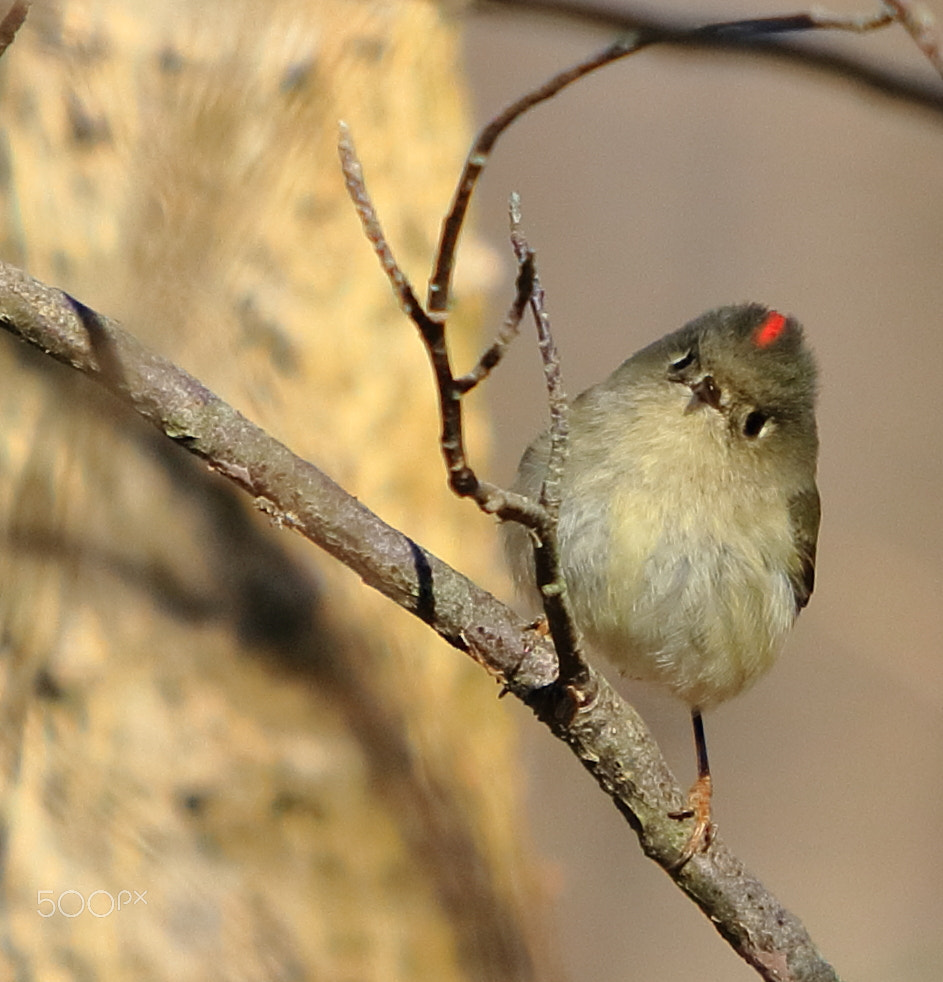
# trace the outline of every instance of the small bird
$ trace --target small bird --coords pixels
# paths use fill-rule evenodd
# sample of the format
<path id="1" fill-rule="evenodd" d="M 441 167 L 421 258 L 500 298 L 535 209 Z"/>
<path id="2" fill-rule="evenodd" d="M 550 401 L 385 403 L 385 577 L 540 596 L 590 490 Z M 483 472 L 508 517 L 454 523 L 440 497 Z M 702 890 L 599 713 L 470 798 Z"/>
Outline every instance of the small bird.
<path id="1" fill-rule="evenodd" d="M 812 594 L 820 505 L 817 488 L 816 367 L 798 322 L 758 303 L 713 309 L 633 355 L 602 382 L 583 392 L 570 406 L 568 452 L 562 481 L 558 533 L 560 556 L 574 619 L 588 646 L 630 677 L 660 683 L 691 707 L 699 775 L 689 795 L 689 808 L 675 817 L 695 817 L 695 824 L 678 866 L 710 842 L 712 786 L 701 712 L 740 693 L 770 668 L 791 625 Z M 514 579 L 521 590 L 535 596 L 532 540 L 522 525 L 504 525 L 506 551 Z M 525 450 L 514 489 L 536 499 L 540 495 L 550 447 L 547 431 Z"/>

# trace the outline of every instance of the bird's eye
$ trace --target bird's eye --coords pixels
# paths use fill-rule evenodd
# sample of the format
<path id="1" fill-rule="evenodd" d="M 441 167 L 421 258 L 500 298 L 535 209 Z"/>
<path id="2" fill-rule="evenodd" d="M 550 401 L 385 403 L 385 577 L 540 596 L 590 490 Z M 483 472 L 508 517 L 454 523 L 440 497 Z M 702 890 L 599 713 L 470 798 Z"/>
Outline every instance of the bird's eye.
<path id="1" fill-rule="evenodd" d="M 747 438 L 752 439 L 758 437 L 764 428 L 769 418 L 767 414 L 758 410 L 753 410 L 745 418 L 742 432 Z"/>
<path id="2" fill-rule="evenodd" d="M 687 351 L 684 355 L 669 364 L 669 370 L 673 373 L 677 373 L 682 371 L 692 365 L 695 360 L 695 353 L 693 348 Z"/>

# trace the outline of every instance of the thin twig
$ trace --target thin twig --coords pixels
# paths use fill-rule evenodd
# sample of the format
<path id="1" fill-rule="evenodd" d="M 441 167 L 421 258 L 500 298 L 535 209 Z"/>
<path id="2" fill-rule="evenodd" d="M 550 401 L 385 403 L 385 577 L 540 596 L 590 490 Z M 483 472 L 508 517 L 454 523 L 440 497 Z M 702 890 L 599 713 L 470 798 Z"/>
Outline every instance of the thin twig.
<path id="1" fill-rule="evenodd" d="M 940 34 L 934 15 L 924 4 L 911 2 L 911 0 L 884 0 L 885 6 L 892 11 L 894 19 L 898 21 L 910 35 L 914 42 L 927 58 L 937 73 L 943 77 L 943 55 L 941 51 Z"/>
<path id="2" fill-rule="evenodd" d="M 450 208 L 443 224 L 428 293 L 429 310 L 439 312 L 448 310 L 456 248 L 472 195 L 497 139 L 519 117 L 535 106 L 553 97 L 570 84 L 602 66 L 627 56 L 644 45 L 639 36 L 629 36 L 609 46 L 569 69 L 558 74 L 539 87 L 513 103 L 487 124 L 477 136 L 466 158 Z"/>
<path id="3" fill-rule="evenodd" d="M 624 31 L 638 31 L 648 44 L 658 43 L 774 58 L 843 78 L 887 96 L 943 115 L 943 94 L 939 87 L 836 50 L 825 50 L 779 40 L 784 35 L 826 30 L 862 33 L 886 27 L 895 22 L 901 23 L 939 73 L 943 74 L 943 58 L 938 30 L 932 13 L 924 6 L 911 0 L 886 0 L 874 14 L 842 15 L 819 11 L 704 25 L 698 25 L 654 13 L 654 8 L 637 9 L 624 3 L 608 3 L 603 0 L 478 0 L 478 7 L 485 10 L 531 11 Z"/>
<path id="4" fill-rule="evenodd" d="M 420 304 L 393 255 L 367 190 L 361 165 L 348 127 L 340 123 L 338 149 L 348 192 L 355 206 L 367 237 L 373 246 L 404 310 L 419 330 L 433 367 L 439 399 L 441 424 L 440 445 L 449 475 L 449 484 L 456 495 L 472 498 L 482 510 L 503 520 L 519 521 L 543 537 L 554 535 L 553 524 L 544 507 L 526 497 L 479 480 L 466 460 L 462 414 L 462 395 L 476 384 L 476 376 L 484 377 L 499 360 L 506 346 L 516 333 L 523 310 L 530 298 L 534 275 L 533 258 L 521 263 L 516 297 L 504 330 L 472 371 L 457 380 L 453 374 L 446 341 L 444 317 L 430 317 Z"/>
<path id="5" fill-rule="evenodd" d="M 378 256 L 403 309 L 420 332 L 433 368 L 439 397 L 441 426 L 440 445 L 448 473 L 450 486 L 460 496 L 476 496 L 480 490 L 476 476 L 467 463 L 463 435 L 461 393 L 457 388 L 451 366 L 443 320 L 428 315 L 415 295 L 407 278 L 397 263 L 383 231 L 366 187 L 362 168 L 348 127 L 342 121 L 339 125 L 338 150 L 348 192 L 356 208 L 366 235 Z"/>
<path id="6" fill-rule="evenodd" d="M 348 192 L 355 206 L 367 237 L 373 246 L 404 310 L 419 330 L 433 367 L 439 399 L 441 424 L 440 445 L 447 469 L 451 488 L 459 496 L 472 498 L 482 510 L 503 520 L 520 522 L 533 530 L 541 538 L 554 536 L 553 522 L 544 507 L 528 498 L 479 479 L 468 463 L 464 443 L 462 396 L 493 368 L 516 333 L 525 306 L 529 302 L 535 277 L 532 255 L 520 262 L 516 296 L 504 328 L 497 339 L 468 374 L 457 379 L 453 375 L 446 339 L 444 318 L 430 316 L 424 310 L 392 253 L 367 190 L 361 165 L 348 127 L 340 123 L 338 150 Z"/>
<path id="7" fill-rule="evenodd" d="M 18 31 L 25 21 L 29 11 L 31 4 L 25 0 L 16 0 L 0 22 L 0 57 L 12 43 Z"/>
<path id="8" fill-rule="evenodd" d="M 568 402 L 563 385 L 560 359 L 552 334 L 549 318 L 544 305 L 545 295 L 538 276 L 535 271 L 530 302 L 537 329 L 538 343 L 547 387 L 550 418 L 550 448 L 546 475 L 541 488 L 540 502 L 555 520 L 559 512 L 562 480 L 566 458 L 569 433 L 568 416 Z M 511 193 L 509 209 L 512 247 L 519 262 L 534 258 L 522 230 L 520 200 L 518 193 Z"/>
<path id="9" fill-rule="evenodd" d="M 568 403 L 563 386 L 560 360 L 553 338 L 549 316 L 544 305 L 544 293 L 535 267 L 530 298 L 530 304 L 536 325 L 550 408 L 550 449 L 547 469 L 538 502 L 547 514 L 552 535 L 536 535 L 534 544 L 535 578 L 560 665 L 559 682 L 576 702 L 592 699 L 593 693 L 587 687 L 591 677 L 583 655 L 581 639 L 573 618 L 559 551 L 557 530 L 562 490 L 562 481 L 569 443 Z M 534 263 L 534 254 L 523 232 L 519 194 L 512 192 L 509 203 L 510 235 L 512 247 L 519 264 Z"/>
<path id="10" fill-rule="evenodd" d="M 848 61 L 841 56 L 795 50 L 775 40 L 777 35 L 823 30 L 841 30 L 861 33 L 887 26 L 894 19 L 884 10 L 872 15 L 844 16 L 820 12 L 712 23 L 705 25 L 691 25 L 600 5 L 584 4 L 575 0 L 489 0 L 493 6 L 539 10 L 609 23 L 628 32 L 624 37 L 552 78 L 514 102 L 490 121 L 478 134 L 466 158 L 449 211 L 443 223 L 428 294 L 428 309 L 432 313 L 448 310 L 457 245 L 472 195 L 500 135 L 523 114 L 594 71 L 655 44 L 669 44 L 776 55 L 840 70 L 848 68 Z M 943 110 L 942 94 L 933 97 L 934 104 Z M 872 76 L 871 82 L 878 86 L 881 80 Z"/>
<path id="11" fill-rule="evenodd" d="M 678 41 L 687 36 L 700 34 L 705 37 L 723 35 L 760 40 L 781 34 L 806 32 L 810 30 L 841 30 L 859 33 L 887 26 L 893 19 L 885 10 L 864 14 L 833 14 L 823 8 L 790 14 L 705 24 L 656 14 L 654 7 L 637 8 L 624 2 L 608 3 L 603 0 L 477 0 L 476 6 L 485 11 L 492 9 L 532 11 L 571 19 L 614 29 L 639 30 L 656 35 L 659 40 Z"/>
<path id="12" fill-rule="evenodd" d="M 864 33 L 888 26 L 894 19 L 887 10 L 883 9 L 871 14 L 836 14 L 822 9 L 791 15 L 714 23 L 690 30 L 695 36 L 727 38 L 736 36 L 744 40 L 765 38 L 780 34 L 795 33 L 818 30 L 835 30 L 856 33 Z"/>
<path id="13" fill-rule="evenodd" d="M 520 259 L 518 273 L 515 286 L 515 297 L 495 340 L 483 353 L 474 367 L 468 372 L 455 380 L 456 389 L 463 394 L 469 392 L 489 375 L 500 362 L 510 344 L 519 334 L 520 323 L 533 291 L 535 276 L 535 270 L 533 252 Z"/>
<path id="14" fill-rule="evenodd" d="M 540 11 L 603 24 L 629 32 L 623 38 L 554 77 L 505 108 L 481 130 L 469 151 L 441 232 L 428 293 L 429 312 L 444 312 L 449 306 L 456 250 L 471 198 L 498 138 L 518 117 L 594 71 L 657 43 L 772 57 L 837 74 L 858 81 L 882 93 L 943 113 L 943 96 L 941 92 L 837 52 L 798 47 L 779 40 L 782 35 L 828 30 L 862 33 L 884 28 L 899 19 L 937 70 L 943 75 L 943 60 L 935 24 L 929 12 L 907 0 L 889 0 L 896 16 L 884 8 L 873 14 L 841 15 L 821 10 L 790 15 L 694 25 L 625 8 L 577 0 L 486 0 L 481 6 Z"/>
<path id="15" fill-rule="evenodd" d="M 383 231 L 376 212 L 365 186 L 362 168 L 354 146 L 349 128 L 343 120 L 339 125 L 338 151 L 348 193 L 356 209 L 366 236 L 373 247 L 404 311 L 417 325 L 421 331 L 427 329 L 425 312 L 406 276 L 397 262 Z"/>

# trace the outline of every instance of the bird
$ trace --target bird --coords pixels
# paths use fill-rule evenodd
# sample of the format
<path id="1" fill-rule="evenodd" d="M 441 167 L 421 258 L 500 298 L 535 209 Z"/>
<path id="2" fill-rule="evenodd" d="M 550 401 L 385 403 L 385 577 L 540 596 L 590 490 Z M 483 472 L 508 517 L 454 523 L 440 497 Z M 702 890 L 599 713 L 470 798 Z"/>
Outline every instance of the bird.
<path id="1" fill-rule="evenodd" d="M 676 865 L 683 865 L 713 838 L 712 785 L 702 713 L 743 692 L 772 666 L 788 632 L 813 592 L 820 503 L 816 482 L 818 443 L 816 420 L 817 368 L 800 324 L 792 317 L 755 302 L 712 309 L 632 355 L 603 381 L 580 394 L 569 407 L 567 453 L 561 482 L 557 541 L 572 617 L 589 650 L 602 656 L 627 677 L 659 683 L 690 707 L 697 759 L 697 778 L 688 795 L 688 807 L 673 817 L 694 817 L 693 829 Z M 522 593 L 535 599 L 533 539 L 521 524 L 504 524 L 505 550 L 514 582 Z M 518 492 L 539 500 L 547 466 L 551 436 L 545 431 L 524 451 L 513 488 Z"/>

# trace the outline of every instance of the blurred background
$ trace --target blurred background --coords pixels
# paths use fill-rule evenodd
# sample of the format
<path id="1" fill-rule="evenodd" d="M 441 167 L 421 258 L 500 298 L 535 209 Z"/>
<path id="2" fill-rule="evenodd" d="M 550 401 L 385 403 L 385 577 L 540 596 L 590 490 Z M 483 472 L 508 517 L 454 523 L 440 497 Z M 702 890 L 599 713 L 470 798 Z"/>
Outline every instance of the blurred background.
<path id="1" fill-rule="evenodd" d="M 248 500 L 67 371 L 3 335 L 0 355 L 0 979 L 160 982 L 627 980 L 735 982 L 757 978 L 659 869 L 644 859 L 629 828 L 572 757 L 482 672 L 308 544 L 270 526 Z M 571 394 L 597 381 L 638 348 L 716 304 L 756 299 L 800 318 L 819 357 L 822 519 L 816 591 L 775 669 L 750 692 L 706 717 L 722 838 L 800 919 L 843 978 L 860 982 L 937 982 L 943 957 L 943 793 L 943 443 L 938 395 L 943 377 L 943 118 L 886 100 L 844 81 L 756 59 L 652 49 L 605 68 L 528 114 L 502 138 L 484 175 L 458 265 L 458 304 L 449 337 L 463 366 L 499 323 L 511 294 L 513 268 L 506 242 L 508 192 L 519 190 Z M 426 357 L 395 302 L 343 193 L 335 147 L 337 119 L 351 123 L 371 190 L 399 258 L 420 290 L 471 131 L 530 88 L 611 41 L 613 32 L 539 15 L 407 0 L 40 0 L 0 67 L 0 255 L 114 317 L 327 472 L 383 517 L 507 600 L 494 523 L 448 494 L 435 441 L 437 426 Z M 503 483 L 547 415 L 538 357 L 527 330 L 470 408 L 474 463 Z M 695 777 L 688 711 L 662 694 L 615 680 L 651 726 L 683 786 Z M 82 895 L 117 889 L 147 890 L 149 906 L 114 917 L 37 917 L 36 891 Z M 943 86 L 902 29 L 819 39 Z M 710 20 L 790 13 L 772 0 L 671 3 L 658 10 Z M 835 0 L 841 13 L 873 9 Z"/>
<path id="2" fill-rule="evenodd" d="M 943 801 L 943 444 L 939 401 L 943 370 L 943 120 L 888 101 L 834 78 L 771 63 L 705 53 L 650 50 L 599 71 L 524 117 L 498 144 L 478 196 L 480 230 L 499 256 L 504 282 L 493 294 L 492 323 L 497 323 L 511 293 L 505 217 L 508 191 L 519 190 L 571 395 L 600 379 L 641 346 L 716 304 L 758 299 L 801 319 L 820 362 L 820 486 L 823 504 L 816 591 L 773 671 L 751 691 L 707 716 L 706 726 L 715 782 L 715 815 L 724 839 L 803 921 L 841 976 L 861 982 L 937 980 L 943 956 L 943 847 L 937 834 Z M 530 764 L 530 819 L 555 885 L 560 945 L 573 979 L 746 980 L 755 976 L 719 942 L 712 927 L 641 854 L 621 819 L 564 750 L 525 722 Z M 464 39 L 478 125 L 529 88 L 609 42 L 610 33 L 569 21 L 494 11 L 473 15 Z M 509 480 L 521 451 L 547 418 L 533 333 L 521 339 L 486 391 L 495 415 L 498 480 Z M 619 687 L 650 723 L 683 785 L 693 779 L 694 764 L 686 710 L 671 700 L 624 681 Z M 934 73 L 904 33 L 896 28 L 864 36 L 827 37 L 828 43 L 932 80 Z M 741 0 L 706 4 L 659 3 L 657 11 L 709 20 L 782 14 L 802 7 Z M 830 7 L 846 14 L 871 9 L 843 1 Z"/>

